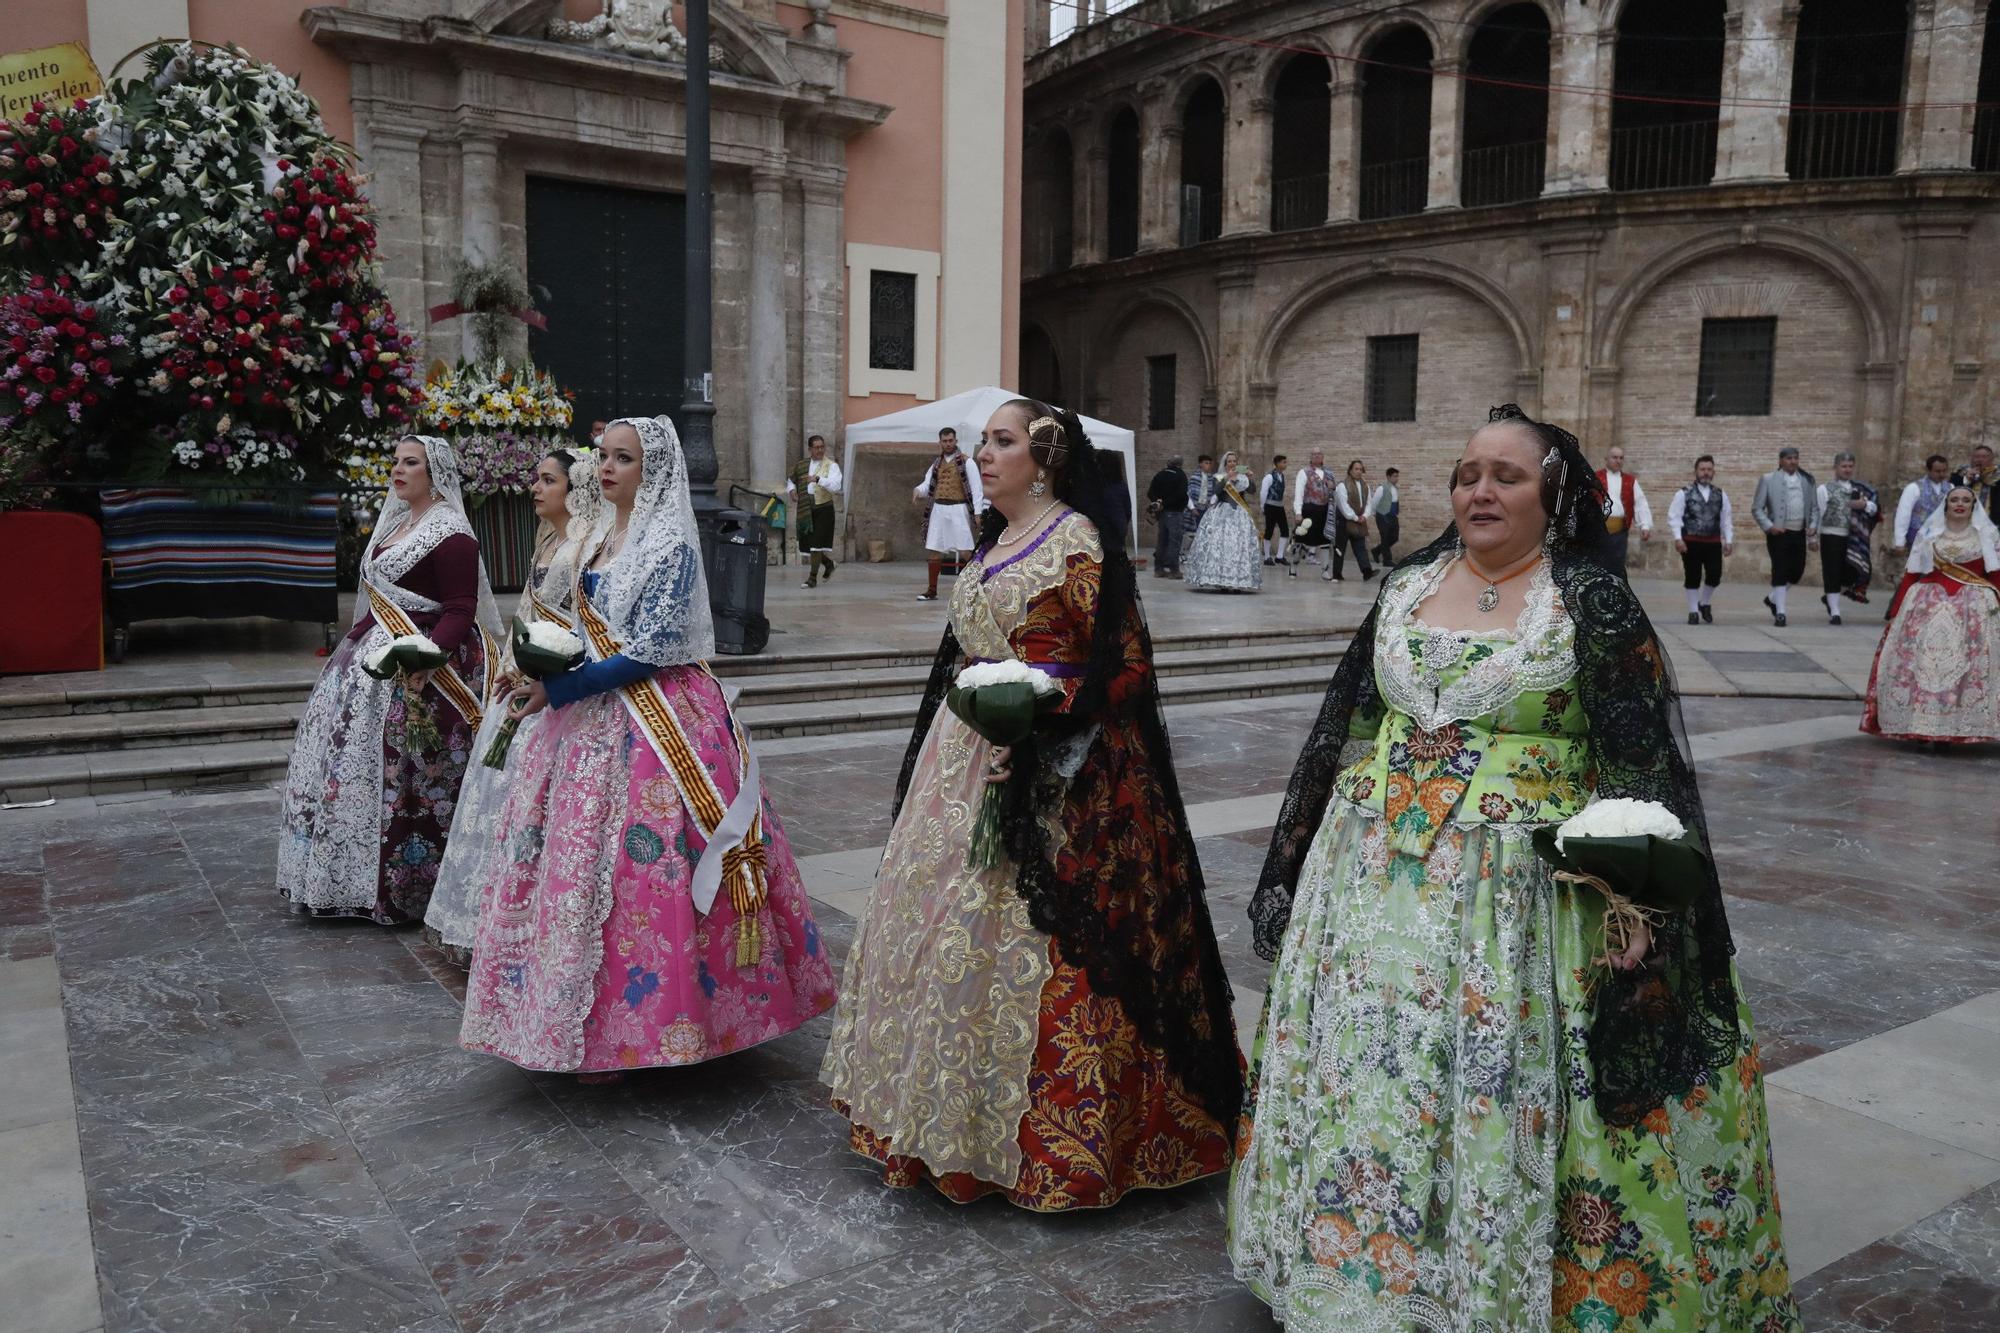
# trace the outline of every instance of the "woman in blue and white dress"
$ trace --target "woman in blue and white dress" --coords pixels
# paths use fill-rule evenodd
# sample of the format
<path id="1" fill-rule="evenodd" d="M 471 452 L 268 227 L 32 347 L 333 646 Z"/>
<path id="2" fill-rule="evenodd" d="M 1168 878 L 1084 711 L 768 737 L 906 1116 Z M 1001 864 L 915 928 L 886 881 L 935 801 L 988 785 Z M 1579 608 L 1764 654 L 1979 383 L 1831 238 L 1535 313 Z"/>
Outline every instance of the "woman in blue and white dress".
<path id="1" fill-rule="evenodd" d="M 1255 512 L 1249 499 L 1254 481 L 1233 450 L 1224 455 L 1218 470 L 1221 497 L 1202 518 L 1182 567 L 1185 585 L 1198 590 L 1256 592 L 1262 588 L 1262 555 Z"/>
<path id="2" fill-rule="evenodd" d="M 463 966 L 469 959 L 485 887 L 479 869 L 507 796 L 510 768 L 489 768 L 483 761 L 507 720 L 507 702 L 520 682 L 513 665 L 510 640 L 503 638 L 500 666 L 460 790 L 452 840 L 447 844 L 425 916 L 425 937 Z M 524 623 L 544 619 L 572 629 L 579 545 L 598 517 L 602 496 L 595 454 L 559 449 L 540 460 L 529 492 L 539 521 L 532 566 L 515 614 Z M 546 719 L 539 712 L 519 721 L 510 756 Z"/>

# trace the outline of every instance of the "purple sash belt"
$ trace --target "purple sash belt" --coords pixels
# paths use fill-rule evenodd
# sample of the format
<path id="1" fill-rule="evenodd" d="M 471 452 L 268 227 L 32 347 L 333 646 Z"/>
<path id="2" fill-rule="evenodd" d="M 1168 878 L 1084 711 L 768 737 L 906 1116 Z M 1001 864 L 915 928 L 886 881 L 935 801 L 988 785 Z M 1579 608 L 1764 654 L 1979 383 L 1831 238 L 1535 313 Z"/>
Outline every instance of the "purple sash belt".
<path id="1" fill-rule="evenodd" d="M 1053 678 L 1078 678 L 1087 674 L 1088 666 L 1083 664 L 1026 661 L 1024 665 L 1041 670 Z M 993 664 L 1000 660 L 982 657 L 974 657 L 969 660 L 975 665 Z"/>

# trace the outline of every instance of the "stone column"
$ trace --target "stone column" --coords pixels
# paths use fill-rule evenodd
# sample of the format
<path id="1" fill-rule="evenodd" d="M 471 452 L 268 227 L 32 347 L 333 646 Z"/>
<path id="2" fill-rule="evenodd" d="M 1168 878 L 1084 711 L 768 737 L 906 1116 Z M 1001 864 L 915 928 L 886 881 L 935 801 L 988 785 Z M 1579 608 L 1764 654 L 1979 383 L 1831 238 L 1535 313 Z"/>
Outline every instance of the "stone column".
<path id="1" fill-rule="evenodd" d="M 1911 20 L 1911 41 L 1905 111 L 1900 128 L 1898 172 L 1969 170 L 1977 95 L 1985 32 L 1984 5 L 1974 6 L 1970 0 L 1917 0 Z"/>
<path id="2" fill-rule="evenodd" d="M 1025 49 L 1030 56 L 1047 49 L 1050 44 L 1051 28 L 1051 0 L 1027 0 L 1026 9 Z"/>
<path id="3" fill-rule="evenodd" d="M 1261 61 L 1241 55 L 1229 63 L 1227 120 L 1225 130 L 1222 236 L 1268 232 L 1270 221 L 1273 100 L 1261 92 Z"/>
<path id="4" fill-rule="evenodd" d="M 1426 209 L 1458 208 L 1461 202 L 1463 81 L 1458 76 L 1462 69 L 1461 61 L 1435 60 L 1432 66 L 1430 128 L 1430 171 Z"/>
<path id="5" fill-rule="evenodd" d="M 1176 247 L 1179 242 L 1179 200 L 1182 128 L 1177 119 L 1169 123 L 1171 100 L 1163 80 L 1150 80 L 1141 85 L 1141 185 L 1142 205 L 1138 251 L 1145 252 Z"/>
<path id="6" fill-rule="evenodd" d="M 1786 149 L 1798 8 L 1785 0 L 1743 0 L 1739 9 L 1725 16 L 1726 35 L 1715 181 L 1781 180 L 1787 178 Z M 1741 100 L 1752 100 L 1754 105 L 1731 105 Z"/>
<path id="7" fill-rule="evenodd" d="M 499 152 L 498 136 L 467 135 L 460 138 L 462 254 L 469 264 L 490 264 L 500 259 Z"/>
<path id="8" fill-rule="evenodd" d="M 1980 356 L 1989 335 L 1966 297 L 1967 272 L 1977 265 L 1968 249 L 1976 218 L 1970 213 L 1914 213 L 1899 220 L 1905 237 L 1899 358 L 1892 343 L 1889 360 L 1901 362 L 1900 396 L 1894 394 L 1894 363 L 1883 368 L 1891 383 L 1877 391 L 1888 394 L 1893 406 L 1880 412 L 1871 392 L 1862 432 L 1863 447 L 1886 451 L 1888 440 L 1923 440 L 1925 453 L 1942 452 L 1957 461 L 1968 449 L 1965 394 L 1958 380 L 1958 365 Z M 1901 460 L 1913 476 L 1922 465 L 1919 460 Z"/>
<path id="9" fill-rule="evenodd" d="M 799 440 L 816 431 L 834 440 L 841 422 L 844 267 L 842 248 L 842 188 L 839 182 L 814 179 L 802 184 L 801 327 L 801 380 Z M 866 293 L 857 293 L 855 299 L 866 299 Z"/>
<path id="10" fill-rule="evenodd" d="M 369 168 L 369 193 L 375 204 L 377 253 L 383 276 L 383 290 L 409 330 L 423 327 L 422 313 L 431 303 L 425 293 L 422 169 L 423 130 L 414 126 L 392 125 L 366 118 L 357 124 L 357 149 Z"/>
<path id="11" fill-rule="evenodd" d="M 1608 188 L 1609 169 L 1610 99 L 1576 91 L 1552 91 L 1550 113 L 1554 139 L 1547 160 L 1544 194 L 1578 193 Z M 1552 54 L 1552 82 L 1570 89 L 1610 86 L 1615 58 L 1615 30 L 1582 26 L 1555 36 Z M 1579 23 L 1594 23 L 1602 11 L 1592 10 Z"/>
<path id="12" fill-rule="evenodd" d="M 1329 166 L 1328 223 L 1336 223 L 1358 218 L 1358 175 L 1360 159 L 1359 139 L 1361 98 L 1361 78 L 1358 70 L 1351 70 L 1343 76 L 1337 74 L 1332 88 L 1329 112 Z"/>
<path id="13" fill-rule="evenodd" d="M 750 247 L 748 334 L 750 473 L 754 487 L 772 492 L 780 487 L 786 471 L 787 337 L 784 291 L 785 248 L 772 240 L 785 234 L 783 173 L 761 166 L 751 172 L 753 243 Z"/>

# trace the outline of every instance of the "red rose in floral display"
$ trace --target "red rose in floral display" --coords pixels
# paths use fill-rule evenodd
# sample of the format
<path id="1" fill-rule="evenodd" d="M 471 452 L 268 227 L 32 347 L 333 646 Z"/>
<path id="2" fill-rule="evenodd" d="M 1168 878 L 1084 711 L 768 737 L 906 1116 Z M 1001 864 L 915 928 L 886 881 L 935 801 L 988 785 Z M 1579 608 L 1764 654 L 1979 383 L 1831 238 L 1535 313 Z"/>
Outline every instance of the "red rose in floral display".
<path id="1" fill-rule="evenodd" d="M 100 325 L 95 305 L 73 300 L 74 280 L 66 275 L 54 279 L 35 274 L 23 291 L 0 299 L 0 395 L 0 431 L 46 442 L 62 441 L 89 424 L 86 413 L 104 403 L 106 393 L 120 383 L 119 367 L 127 356 L 127 338 Z"/>
<path id="2" fill-rule="evenodd" d="M 96 149 L 98 131 L 92 102 L 77 98 L 71 116 L 50 113 L 47 102 L 37 101 L 19 122 L 0 121 L 0 266 L 47 272 L 92 257 L 110 230 L 109 221 L 121 199 L 109 158 Z"/>

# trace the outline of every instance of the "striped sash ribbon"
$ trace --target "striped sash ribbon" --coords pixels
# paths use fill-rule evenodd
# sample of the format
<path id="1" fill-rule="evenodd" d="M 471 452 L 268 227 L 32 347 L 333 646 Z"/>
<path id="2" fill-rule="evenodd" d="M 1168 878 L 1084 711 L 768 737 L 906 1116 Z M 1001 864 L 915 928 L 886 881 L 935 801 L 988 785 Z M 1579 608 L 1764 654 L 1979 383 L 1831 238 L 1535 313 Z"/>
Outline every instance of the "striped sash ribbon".
<path id="1" fill-rule="evenodd" d="M 480 692 L 476 695 L 449 661 L 432 676 L 442 693 L 470 727 L 478 728 L 482 715 L 481 700 L 490 684 L 493 660 L 492 645 L 484 642 L 484 630 L 475 626 L 485 648 L 484 669 Z M 399 638 L 421 632 L 406 613 L 365 578 L 361 583 L 368 596 L 371 609 L 377 621 L 393 637 Z"/>
<path id="2" fill-rule="evenodd" d="M 700 759 L 654 676 L 620 687 L 626 707 L 662 763 L 670 770 L 705 844 L 695 870 L 692 892 L 696 909 L 707 914 L 719 889 L 726 888 L 738 919 L 736 966 L 753 968 L 761 958 L 762 942 L 758 916 L 767 899 L 767 867 L 761 827 L 761 782 L 749 740 L 731 711 L 728 715 L 739 753 L 739 789 L 735 802 L 725 801 L 710 772 Z M 579 595 L 576 615 L 600 661 L 620 650 L 608 624 L 586 598 Z"/>

